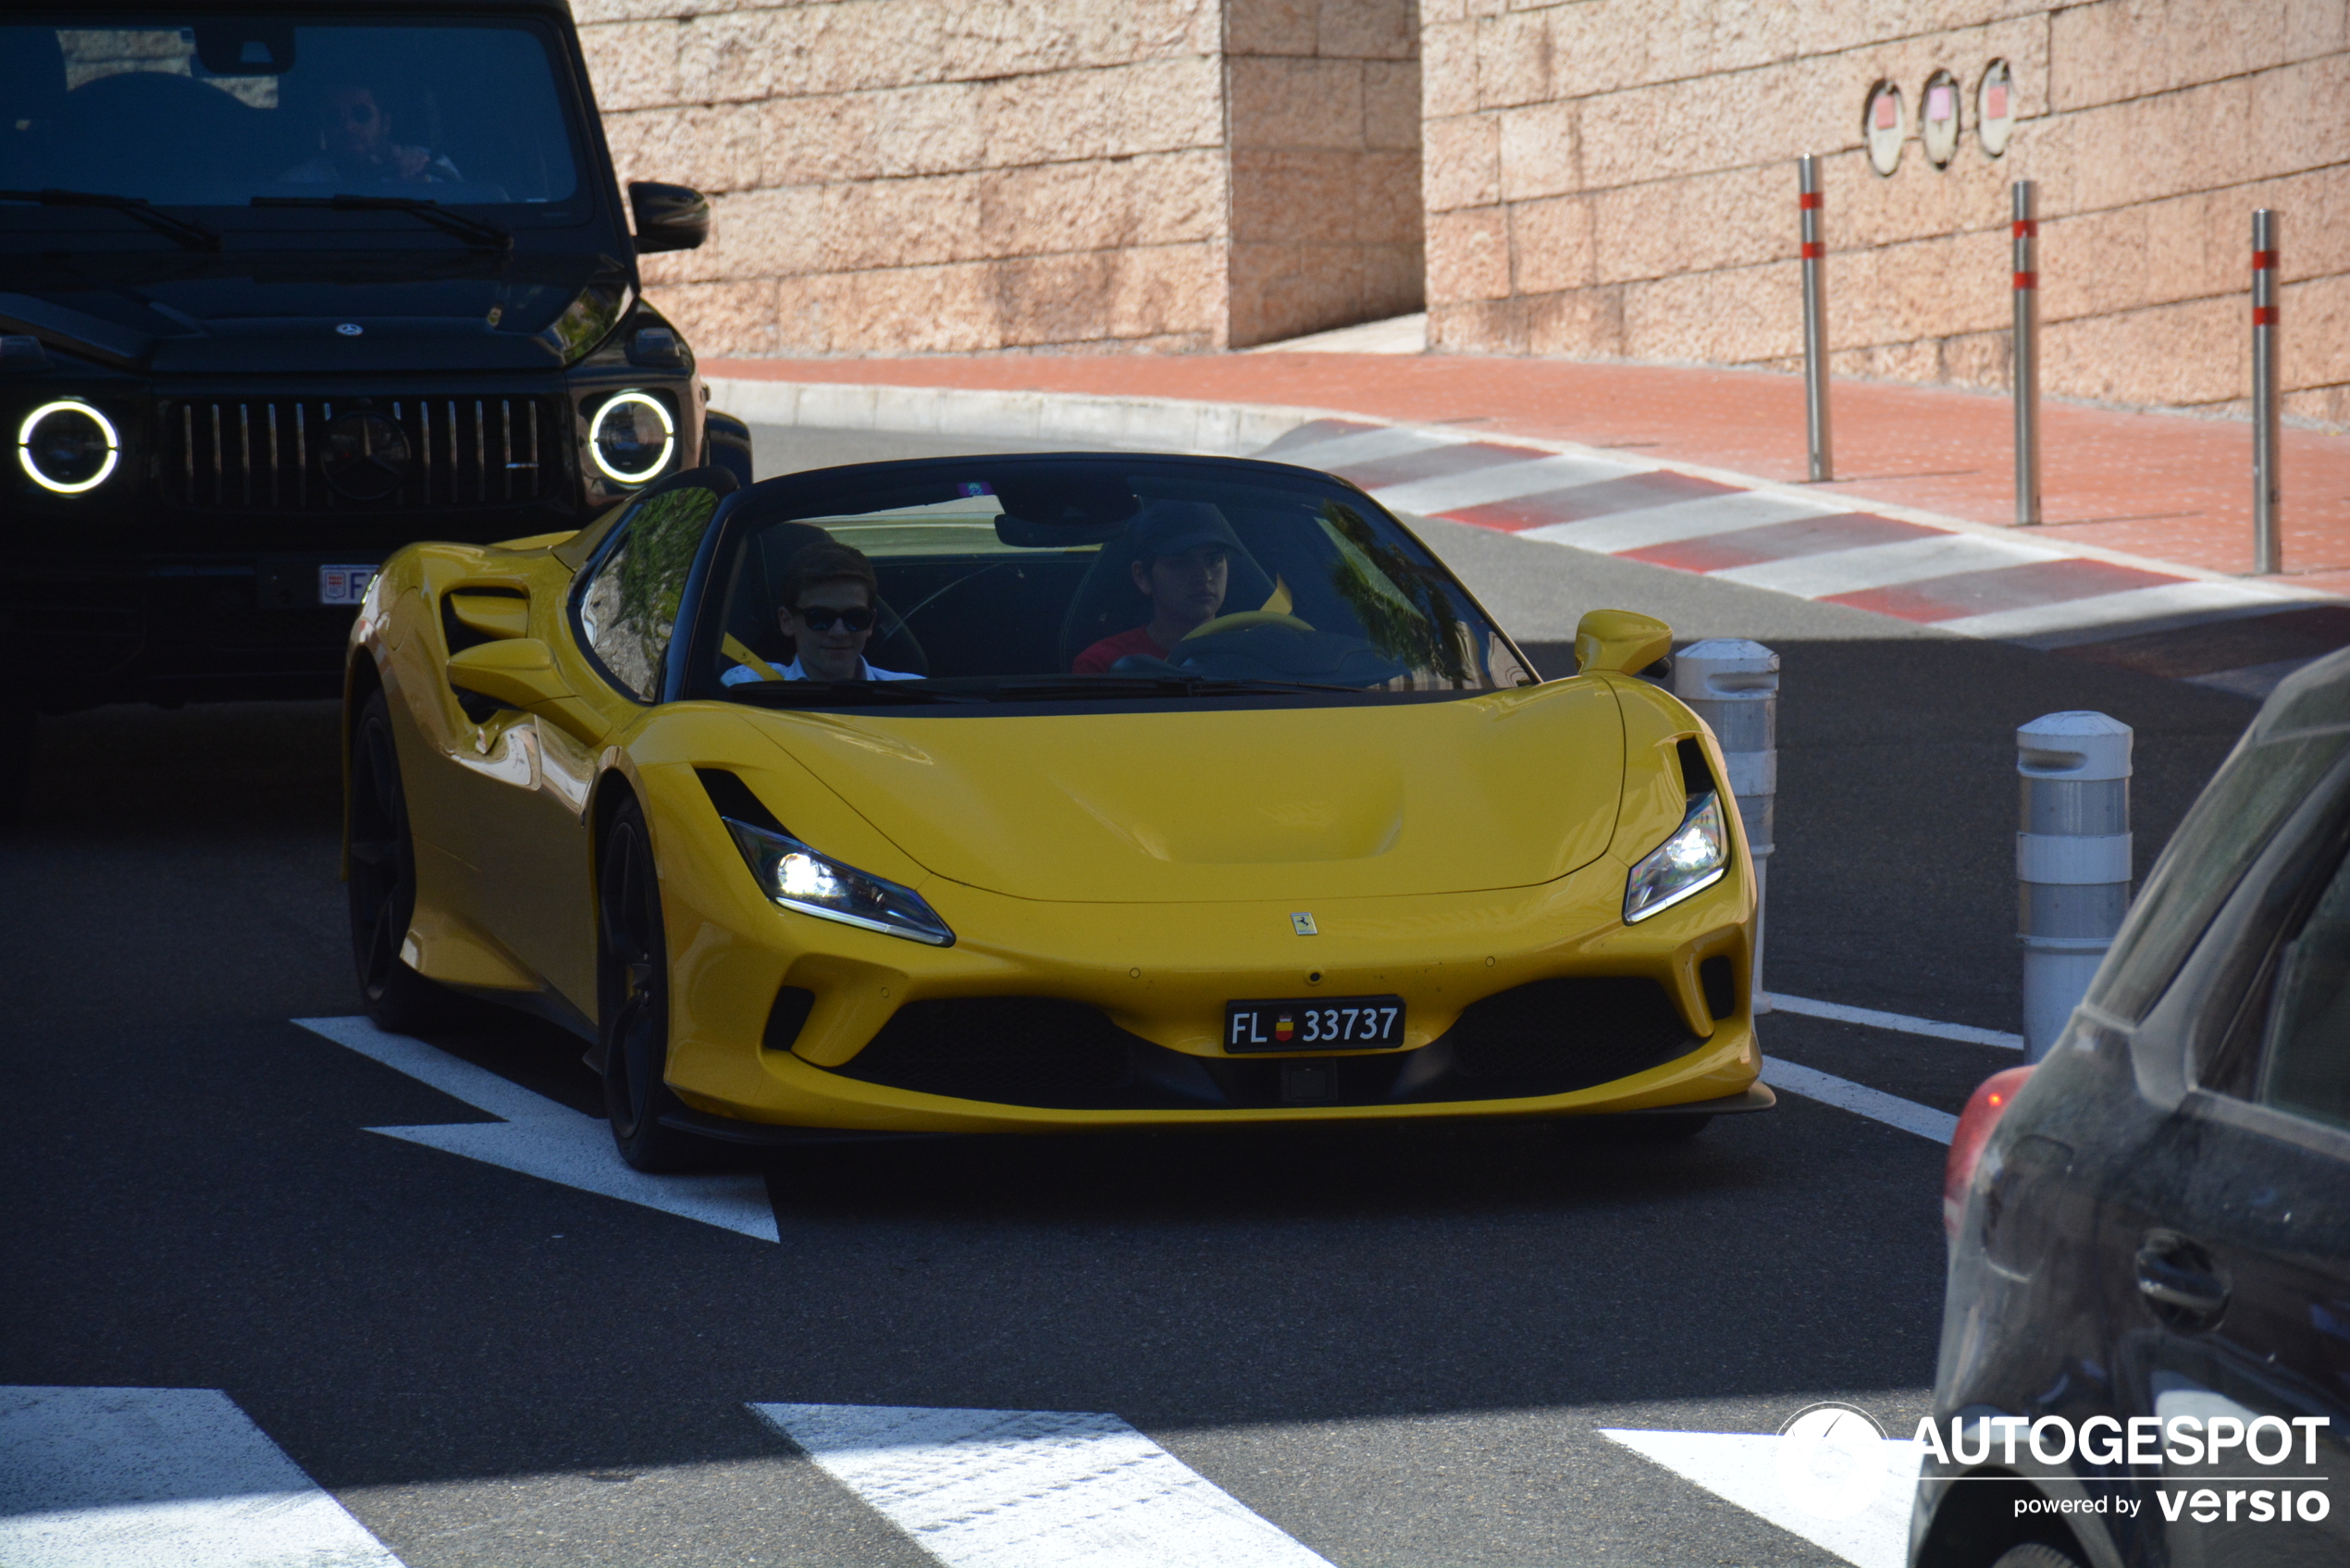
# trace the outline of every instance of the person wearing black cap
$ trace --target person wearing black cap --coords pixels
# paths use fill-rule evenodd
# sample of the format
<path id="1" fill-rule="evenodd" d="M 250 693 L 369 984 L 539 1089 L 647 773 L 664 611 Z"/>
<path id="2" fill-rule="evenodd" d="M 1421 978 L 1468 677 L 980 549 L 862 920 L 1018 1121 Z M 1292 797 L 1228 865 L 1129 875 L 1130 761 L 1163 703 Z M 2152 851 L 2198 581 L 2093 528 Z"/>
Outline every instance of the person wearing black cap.
<path id="1" fill-rule="evenodd" d="M 1187 635 L 1218 615 L 1228 590 L 1230 560 L 1243 548 L 1219 512 L 1206 503 L 1162 501 L 1150 505 L 1132 526 L 1133 558 L 1129 567 L 1134 586 L 1147 602 L 1150 618 L 1134 629 L 1101 639 L 1081 652 L 1072 662 L 1072 673 L 1107 673 L 1120 658 L 1139 656 L 1163 660 Z"/>

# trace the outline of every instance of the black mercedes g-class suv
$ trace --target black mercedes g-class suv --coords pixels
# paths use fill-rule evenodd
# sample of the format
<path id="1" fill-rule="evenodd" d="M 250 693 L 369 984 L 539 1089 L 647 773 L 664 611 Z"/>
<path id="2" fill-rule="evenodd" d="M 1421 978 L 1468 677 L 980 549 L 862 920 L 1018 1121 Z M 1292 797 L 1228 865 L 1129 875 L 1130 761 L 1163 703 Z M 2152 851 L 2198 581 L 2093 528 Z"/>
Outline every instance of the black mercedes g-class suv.
<path id="1" fill-rule="evenodd" d="M 0 819 L 24 783 L 34 708 L 336 694 L 350 620 L 376 564 L 415 537 L 489 541 L 571 529 L 663 473 L 716 462 L 750 479 L 748 430 L 706 408 L 690 348 L 641 295 L 636 255 L 701 243 L 709 204 L 684 187 L 635 183 L 625 209 L 564 0 L 163 0 L 39 5 L 0 0 Z"/>

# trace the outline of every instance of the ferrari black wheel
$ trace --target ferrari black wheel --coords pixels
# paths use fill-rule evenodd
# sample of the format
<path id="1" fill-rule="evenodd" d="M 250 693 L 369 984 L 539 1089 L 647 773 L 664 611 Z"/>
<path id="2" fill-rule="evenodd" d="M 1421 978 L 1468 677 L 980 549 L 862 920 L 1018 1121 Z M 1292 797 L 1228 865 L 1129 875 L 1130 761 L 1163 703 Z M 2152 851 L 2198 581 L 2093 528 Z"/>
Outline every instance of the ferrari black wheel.
<path id="1" fill-rule="evenodd" d="M 455 996 L 412 969 L 401 954 L 414 913 L 416 891 L 414 846 L 387 699 L 379 690 L 363 706 L 353 735 L 347 801 L 350 872 L 347 883 L 354 961 L 366 1011 L 382 1029 L 408 1034 L 447 1020 L 458 1003 Z"/>
<path id="2" fill-rule="evenodd" d="M 656 870 L 642 809 L 632 800 L 618 809 L 604 837 L 599 870 L 599 1019 L 606 1103 L 614 1138 L 624 1160 L 638 1170 L 662 1173 L 693 1167 L 703 1152 L 699 1139 L 663 1124 L 662 1117 L 684 1108 L 665 1082 L 669 1036 L 666 949 Z"/>

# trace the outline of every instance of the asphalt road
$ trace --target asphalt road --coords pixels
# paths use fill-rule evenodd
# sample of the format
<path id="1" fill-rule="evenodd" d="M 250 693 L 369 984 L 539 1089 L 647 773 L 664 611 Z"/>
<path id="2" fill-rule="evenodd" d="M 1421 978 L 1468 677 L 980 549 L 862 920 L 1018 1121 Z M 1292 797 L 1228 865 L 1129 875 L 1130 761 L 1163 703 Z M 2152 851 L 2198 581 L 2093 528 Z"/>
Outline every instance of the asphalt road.
<path id="1" fill-rule="evenodd" d="M 1797 1096 L 1679 1147 L 1631 1147 L 1543 1129 L 1350 1130 L 957 1143 L 793 1154 L 762 1168 L 780 1241 L 766 1241 L 364 1130 L 485 1119 L 484 1113 L 290 1022 L 356 1012 L 336 868 L 338 717 L 330 705 L 98 710 L 50 722 L 25 830 L 0 845 L 8 1000 L 0 1042 L 19 1113 L 2 1146 L 0 1384 L 219 1389 L 407 1564 L 926 1563 L 913 1541 L 745 1411 L 748 1401 L 1110 1412 L 1334 1565 L 1800 1564 L 1837 1559 L 1609 1441 L 1601 1427 L 1769 1433 L 1811 1401 L 1846 1398 L 1906 1436 L 1931 1388 L 1941 1287 L 1940 1144 Z M 2136 822 L 2143 869 L 2255 709 L 2239 698 L 1449 524 L 1425 534 L 1552 673 L 1580 611 L 1606 603 L 1663 614 L 1682 636 L 1753 635 L 1784 656 L 1781 787 L 1767 983 L 1775 992 L 2014 1030 L 2012 728 L 2051 710 L 2098 708 L 2137 726 Z M 1763 1024 L 1769 1052 L 1948 1112 L 2012 1054 L 1778 1014 Z M 438 1039 L 451 1052 L 583 1112 L 597 1103 L 574 1040 L 517 1018 Z M 766 470 L 942 450 L 909 438 L 761 431 Z"/>

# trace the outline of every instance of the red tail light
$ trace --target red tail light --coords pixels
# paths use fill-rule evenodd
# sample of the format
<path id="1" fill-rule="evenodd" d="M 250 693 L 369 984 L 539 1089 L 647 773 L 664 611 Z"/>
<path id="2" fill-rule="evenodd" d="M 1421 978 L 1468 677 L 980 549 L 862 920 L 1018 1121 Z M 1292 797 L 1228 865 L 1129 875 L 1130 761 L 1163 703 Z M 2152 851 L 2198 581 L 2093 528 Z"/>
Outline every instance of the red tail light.
<path id="1" fill-rule="evenodd" d="M 1943 1199 L 1945 1233 L 1955 1238 L 1962 1218 L 1967 1194 L 1985 1143 L 2006 1110 L 2034 1068 L 2028 1066 L 2003 1070 L 1985 1081 L 1973 1093 L 1960 1117 L 1948 1157 Z"/>

